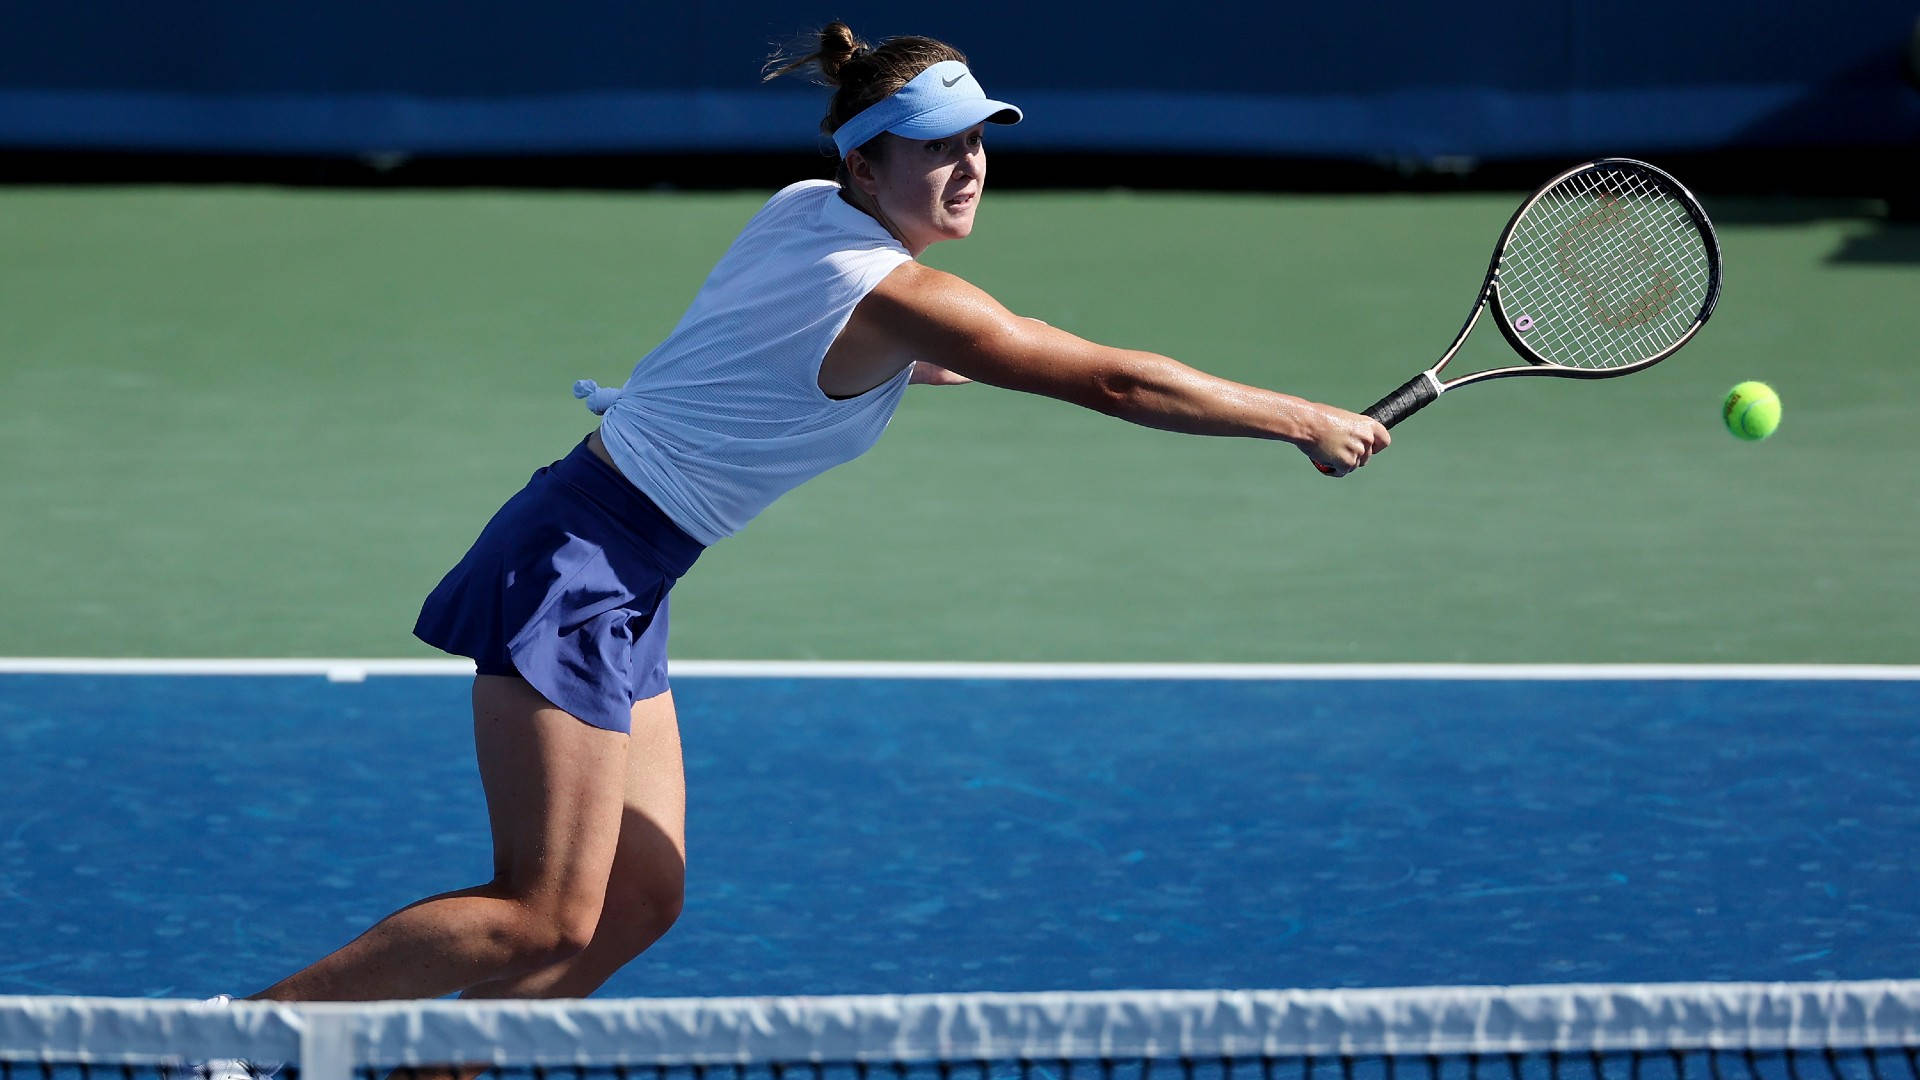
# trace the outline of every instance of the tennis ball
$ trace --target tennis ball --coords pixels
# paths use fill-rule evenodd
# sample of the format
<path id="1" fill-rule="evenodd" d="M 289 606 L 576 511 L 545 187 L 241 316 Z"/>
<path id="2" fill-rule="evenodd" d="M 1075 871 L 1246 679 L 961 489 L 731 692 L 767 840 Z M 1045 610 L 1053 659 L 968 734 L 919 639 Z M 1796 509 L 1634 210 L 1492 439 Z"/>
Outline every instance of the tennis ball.
<path id="1" fill-rule="evenodd" d="M 1744 381 L 1733 387 L 1723 402 L 1723 419 L 1729 431 L 1738 438 L 1751 441 L 1765 439 L 1777 429 L 1781 418 L 1782 404 L 1774 390 L 1764 383 L 1756 381 Z"/>

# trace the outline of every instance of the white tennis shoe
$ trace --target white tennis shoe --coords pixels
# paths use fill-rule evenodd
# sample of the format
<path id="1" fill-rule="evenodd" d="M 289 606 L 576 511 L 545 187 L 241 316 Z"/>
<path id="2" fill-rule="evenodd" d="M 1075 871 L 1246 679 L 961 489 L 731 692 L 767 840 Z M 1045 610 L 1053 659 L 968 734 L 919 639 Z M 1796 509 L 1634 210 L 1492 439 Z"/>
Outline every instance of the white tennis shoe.
<path id="1" fill-rule="evenodd" d="M 191 1064 L 182 1080 L 269 1080 L 283 1067 L 281 1062 L 251 1062 L 239 1059 L 213 1059 Z M 232 996 L 223 994 L 205 1000 L 205 1004 L 222 1006 L 232 1004 Z"/>

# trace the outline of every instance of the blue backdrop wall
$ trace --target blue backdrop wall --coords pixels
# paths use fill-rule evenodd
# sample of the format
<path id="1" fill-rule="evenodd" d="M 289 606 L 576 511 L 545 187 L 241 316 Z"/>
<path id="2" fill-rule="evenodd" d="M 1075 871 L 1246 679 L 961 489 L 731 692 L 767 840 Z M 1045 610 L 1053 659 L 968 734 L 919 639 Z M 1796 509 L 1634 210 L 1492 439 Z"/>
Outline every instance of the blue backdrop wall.
<path id="1" fill-rule="evenodd" d="M 989 92 L 1024 105 L 1030 122 L 995 136 L 996 145 L 1049 150 L 1214 151 L 1357 157 L 1512 156 L 1793 145 L 1881 146 L 1920 143 L 1920 97 L 1901 70 L 1920 5 L 1911 0 L 1846 0 L 1825 4 L 1729 0 L 1582 0 L 1446 4 L 1415 0 L 1299 4 L 1089 5 L 988 0 L 916 12 L 902 5 L 858 0 L 827 7 L 756 0 L 659 4 L 613 0 L 495 3 L 480 0 L 333 0 L 327 4 L 249 0 L 0 0 L 0 146 L 282 153 L 521 153 L 811 149 L 825 92 L 794 79 L 763 85 L 757 75 L 771 45 L 835 16 L 870 38 L 911 31 L 944 37 L 968 51 Z"/>

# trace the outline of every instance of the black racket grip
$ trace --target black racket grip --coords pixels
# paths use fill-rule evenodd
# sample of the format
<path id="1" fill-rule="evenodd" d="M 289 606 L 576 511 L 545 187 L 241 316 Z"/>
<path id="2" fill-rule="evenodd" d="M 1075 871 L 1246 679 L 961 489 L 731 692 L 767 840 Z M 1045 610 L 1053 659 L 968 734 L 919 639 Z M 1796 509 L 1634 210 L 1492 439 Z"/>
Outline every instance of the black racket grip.
<path id="1" fill-rule="evenodd" d="M 1426 372 L 1422 372 L 1365 410 L 1365 414 L 1390 429 L 1399 422 L 1435 400 L 1439 394 L 1433 380 Z"/>
<path id="2" fill-rule="evenodd" d="M 1422 372 L 1365 410 L 1364 414 L 1390 428 L 1437 398 L 1440 392 L 1427 372 Z M 1325 475 L 1334 475 L 1333 470 L 1317 461 L 1315 467 Z"/>

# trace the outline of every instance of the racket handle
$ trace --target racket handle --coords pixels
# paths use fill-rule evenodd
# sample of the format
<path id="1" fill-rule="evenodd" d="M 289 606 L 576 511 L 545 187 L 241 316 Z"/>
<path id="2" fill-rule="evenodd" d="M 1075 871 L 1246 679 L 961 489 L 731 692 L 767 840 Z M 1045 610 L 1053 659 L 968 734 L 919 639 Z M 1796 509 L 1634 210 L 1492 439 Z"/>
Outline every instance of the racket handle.
<path id="1" fill-rule="evenodd" d="M 1439 397 L 1439 390 L 1429 372 L 1422 372 L 1365 410 L 1365 414 L 1389 429 Z"/>
<path id="2" fill-rule="evenodd" d="M 1440 391 L 1430 372 L 1422 372 L 1365 410 L 1365 415 L 1390 428 L 1437 398 Z M 1315 467 L 1325 475 L 1334 475 L 1332 468 L 1316 462 Z"/>

